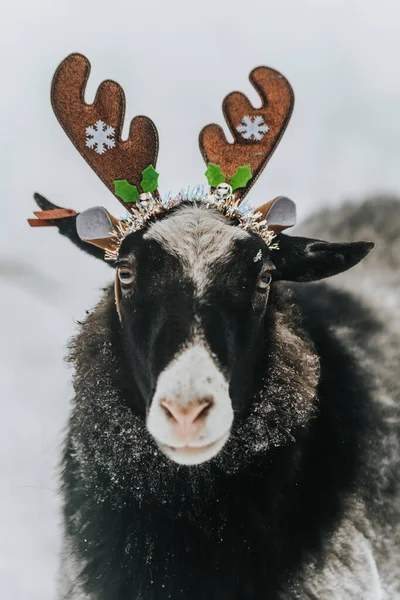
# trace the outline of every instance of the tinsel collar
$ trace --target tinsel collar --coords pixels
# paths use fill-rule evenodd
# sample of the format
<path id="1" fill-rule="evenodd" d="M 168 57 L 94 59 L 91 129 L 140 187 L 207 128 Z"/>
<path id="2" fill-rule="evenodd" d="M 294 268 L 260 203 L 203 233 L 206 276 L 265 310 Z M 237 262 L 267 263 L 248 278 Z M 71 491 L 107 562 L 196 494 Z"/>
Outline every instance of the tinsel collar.
<path id="1" fill-rule="evenodd" d="M 113 242 L 105 251 L 106 260 L 114 261 L 118 259 L 121 244 L 127 236 L 145 228 L 151 223 L 163 216 L 170 210 L 186 202 L 202 202 L 206 208 L 215 209 L 229 219 L 233 221 L 236 226 L 259 235 L 271 249 L 277 249 L 278 245 L 272 243 L 277 234 L 269 228 L 266 220 L 261 212 L 254 212 L 255 208 L 247 200 L 243 202 L 239 196 L 224 190 L 222 194 L 218 188 L 214 191 L 208 190 L 203 186 L 193 186 L 181 190 L 175 197 L 169 192 L 164 198 L 156 197 L 148 194 L 146 198 L 138 201 L 127 218 L 118 222 L 114 229 L 110 234 Z"/>

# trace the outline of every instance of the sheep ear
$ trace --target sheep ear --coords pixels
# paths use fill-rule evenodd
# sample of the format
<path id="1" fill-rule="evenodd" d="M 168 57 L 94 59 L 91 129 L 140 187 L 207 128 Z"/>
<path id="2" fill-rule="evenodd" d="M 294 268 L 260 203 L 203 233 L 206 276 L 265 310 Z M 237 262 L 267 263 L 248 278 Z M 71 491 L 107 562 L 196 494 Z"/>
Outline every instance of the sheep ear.
<path id="1" fill-rule="evenodd" d="M 103 207 L 93 207 L 82 212 L 77 216 L 76 225 L 77 232 L 80 239 L 86 242 L 105 250 L 112 250 L 114 245 L 114 241 L 112 236 L 112 232 L 118 224 L 120 222 L 114 217 Z"/>
<path id="2" fill-rule="evenodd" d="M 276 269 L 272 272 L 273 280 L 282 280 L 304 282 L 315 281 L 332 276 L 347 270 L 354 266 L 367 256 L 374 246 L 374 242 L 333 243 L 305 238 L 288 236 L 283 233 L 274 238 L 280 248 L 271 252 L 271 259 Z"/>
<path id="3" fill-rule="evenodd" d="M 292 227 L 296 224 L 296 206 L 294 202 L 288 198 L 283 196 L 280 196 L 272 200 L 257 208 L 255 212 L 261 213 L 260 220 L 267 220 L 268 228 L 271 229 L 276 234 L 280 233 L 285 229 Z"/>

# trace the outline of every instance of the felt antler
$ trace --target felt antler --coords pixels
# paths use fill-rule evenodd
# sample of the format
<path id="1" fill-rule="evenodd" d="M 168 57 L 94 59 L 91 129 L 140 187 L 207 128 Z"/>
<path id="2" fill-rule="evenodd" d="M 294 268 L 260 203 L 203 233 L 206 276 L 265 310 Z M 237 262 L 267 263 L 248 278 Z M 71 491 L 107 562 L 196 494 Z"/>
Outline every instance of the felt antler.
<path id="1" fill-rule="evenodd" d="M 109 80 L 103 82 L 97 91 L 94 103 L 90 105 L 85 102 L 84 95 L 87 82 L 90 72 L 90 63 L 82 54 L 71 54 L 59 66 L 53 79 L 51 95 L 52 106 L 58 120 L 77 149 L 105 184 L 116 196 L 126 209 L 131 211 L 140 191 L 153 192 L 157 197 L 157 174 L 154 169 L 158 152 L 158 135 L 154 123 L 146 116 L 137 116 L 131 122 L 129 136 L 125 142 L 121 140 L 125 109 L 125 96 L 123 90 L 116 82 Z"/>
<path id="2" fill-rule="evenodd" d="M 242 93 L 234 92 L 228 95 L 223 102 L 223 112 L 227 123 L 234 138 L 234 144 L 229 143 L 221 127 L 215 124 L 208 125 L 201 131 L 199 141 L 202 155 L 210 170 L 219 168 L 221 180 L 214 179 L 216 185 L 210 182 L 213 187 L 224 181 L 230 182 L 235 191 L 236 198 L 243 199 L 260 175 L 279 142 L 291 117 L 294 103 L 294 94 L 289 82 L 278 72 L 268 67 L 258 67 L 252 71 L 249 77 L 251 82 L 258 92 L 262 100 L 262 107 L 256 110 Z"/>

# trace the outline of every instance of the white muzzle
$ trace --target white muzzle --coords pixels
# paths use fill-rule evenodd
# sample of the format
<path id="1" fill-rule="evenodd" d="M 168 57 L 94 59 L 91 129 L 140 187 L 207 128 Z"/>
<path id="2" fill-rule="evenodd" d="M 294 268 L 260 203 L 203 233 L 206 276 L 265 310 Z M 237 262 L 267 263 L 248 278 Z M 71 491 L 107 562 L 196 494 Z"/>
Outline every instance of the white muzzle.
<path id="1" fill-rule="evenodd" d="M 160 375 L 147 419 L 147 427 L 162 451 L 171 459 L 180 464 L 190 465 L 199 464 L 212 458 L 221 450 L 228 438 L 233 420 L 233 412 L 228 383 L 205 346 L 201 344 L 196 344 L 186 348 L 176 356 Z"/>

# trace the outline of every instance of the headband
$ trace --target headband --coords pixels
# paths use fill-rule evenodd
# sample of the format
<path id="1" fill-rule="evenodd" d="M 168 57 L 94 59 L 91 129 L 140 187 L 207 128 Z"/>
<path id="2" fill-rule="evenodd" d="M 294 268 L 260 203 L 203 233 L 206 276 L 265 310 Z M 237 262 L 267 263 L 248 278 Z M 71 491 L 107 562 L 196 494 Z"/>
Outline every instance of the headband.
<path id="1" fill-rule="evenodd" d="M 260 175 L 278 144 L 291 117 L 294 101 L 293 91 L 287 80 L 279 72 L 267 67 L 258 67 L 251 72 L 250 81 L 261 97 L 261 107 L 256 109 L 241 92 L 232 92 L 223 101 L 223 112 L 234 142 L 228 141 L 222 128 L 215 124 L 206 125 L 199 135 L 200 150 L 207 165 L 206 176 L 210 188 L 199 186 L 162 197 L 158 189 L 159 175 L 156 170 L 159 143 L 156 127 L 148 117 L 138 116 L 131 121 L 128 140 L 121 139 L 125 110 L 125 95 L 119 84 L 108 79 L 99 86 L 93 104 L 87 104 L 84 95 L 90 72 L 90 63 L 82 54 L 72 54 L 61 63 L 54 75 L 51 90 L 52 106 L 58 120 L 75 147 L 121 204 L 127 213 L 123 219 L 117 219 L 102 207 L 95 207 L 78 214 L 74 210 L 60 208 L 35 212 L 37 219 L 29 219 L 30 226 L 46 226 L 56 224 L 57 219 L 76 218 L 77 233 L 82 240 L 104 249 L 107 260 L 117 260 L 120 246 L 125 237 L 147 226 L 181 203 L 188 201 L 202 202 L 204 206 L 221 212 L 236 225 L 258 234 L 273 249 L 278 246 L 272 241 L 278 233 L 296 223 L 296 209 L 294 203 L 287 198 L 280 196 L 256 208 L 244 199 Z"/>

